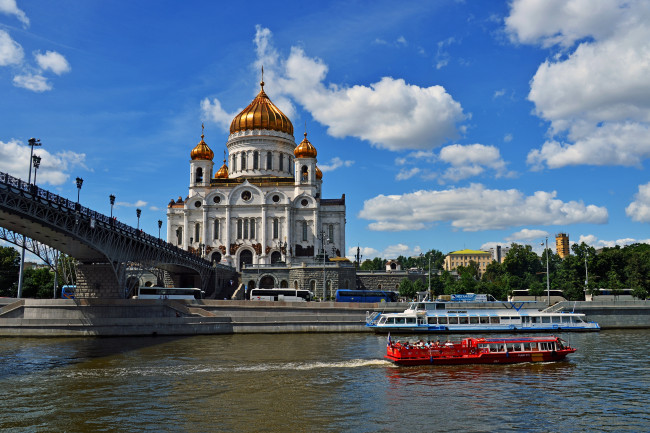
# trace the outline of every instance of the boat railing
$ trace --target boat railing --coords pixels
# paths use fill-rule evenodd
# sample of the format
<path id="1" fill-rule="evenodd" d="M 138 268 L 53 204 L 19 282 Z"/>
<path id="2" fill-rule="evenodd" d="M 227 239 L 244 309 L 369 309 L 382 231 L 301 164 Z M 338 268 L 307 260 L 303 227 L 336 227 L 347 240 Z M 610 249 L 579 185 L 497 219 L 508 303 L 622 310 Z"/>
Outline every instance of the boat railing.
<path id="1" fill-rule="evenodd" d="M 366 325 L 369 326 L 375 325 L 379 319 L 382 313 L 380 312 L 373 311 L 372 313 L 368 311 L 366 313 Z"/>

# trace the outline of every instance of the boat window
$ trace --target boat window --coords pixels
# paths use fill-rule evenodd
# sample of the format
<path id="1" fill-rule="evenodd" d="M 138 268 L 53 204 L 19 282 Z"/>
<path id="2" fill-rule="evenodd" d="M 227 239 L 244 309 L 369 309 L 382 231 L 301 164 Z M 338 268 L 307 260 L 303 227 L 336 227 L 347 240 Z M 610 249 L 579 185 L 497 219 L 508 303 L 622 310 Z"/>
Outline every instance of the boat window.
<path id="1" fill-rule="evenodd" d="M 446 324 L 448 323 L 447 318 L 448 317 L 438 317 L 438 323 L 441 324 Z"/>
<path id="2" fill-rule="evenodd" d="M 530 322 L 533 323 L 539 323 L 539 317 L 535 316 L 531 316 L 530 318 Z"/>
<path id="3" fill-rule="evenodd" d="M 437 324 L 437 321 L 435 316 L 433 317 L 428 317 L 428 324 L 432 324 L 433 325 Z"/>
<path id="4" fill-rule="evenodd" d="M 509 351 L 514 351 L 514 343 L 507 343 L 506 346 L 506 350 Z"/>
<path id="5" fill-rule="evenodd" d="M 386 317 L 381 317 L 378 323 L 379 324 L 381 325 L 386 323 Z"/>
<path id="6" fill-rule="evenodd" d="M 478 317 L 472 317 L 468 318 L 470 319 L 470 324 L 478 324 L 479 322 Z"/>
<path id="7" fill-rule="evenodd" d="M 541 317 L 542 321 L 542 323 L 550 323 L 550 317 L 546 316 L 542 316 L 544 317 Z"/>
<path id="8" fill-rule="evenodd" d="M 524 349 L 524 351 L 530 351 L 531 349 L 531 343 L 527 342 L 529 343 L 523 343 Z"/>
<path id="9" fill-rule="evenodd" d="M 484 316 L 480 317 L 480 323 L 483 324 L 488 324 L 489 322 L 489 317 L 485 317 Z"/>
<path id="10" fill-rule="evenodd" d="M 458 317 L 449 317 L 448 320 L 449 320 L 449 324 L 458 324 Z"/>
<path id="11" fill-rule="evenodd" d="M 490 317 L 490 323 L 493 324 L 499 324 L 500 322 L 500 318 L 498 317 Z"/>
<path id="12" fill-rule="evenodd" d="M 444 310 L 445 308 L 445 304 L 443 303 L 436 303 L 435 306 L 436 304 L 436 309 L 440 310 Z"/>
<path id="13" fill-rule="evenodd" d="M 530 342 L 531 350 L 536 351 L 538 350 L 538 346 L 536 342 L 532 342 L 531 344 Z"/>
<path id="14" fill-rule="evenodd" d="M 570 317 L 564 316 L 562 316 L 561 319 L 562 319 L 562 323 L 570 323 Z"/>
<path id="15" fill-rule="evenodd" d="M 493 343 L 493 344 L 488 345 L 490 346 L 490 352 L 496 352 L 500 351 L 497 349 L 499 349 L 498 344 Z"/>
<path id="16" fill-rule="evenodd" d="M 395 323 L 398 324 L 404 324 L 405 322 L 405 318 L 403 317 L 396 317 L 395 319 Z"/>
<path id="17" fill-rule="evenodd" d="M 583 321 L 582 317 L 573 317 L 575 323 L 584 323 L 584 319 Z"/>
<path id="18" fill-rule="evenodd" d="M 468 324 L 468 317 L 464 316 L 464 317 L 462 316 L 458 318 L 460 324 Z"/>
<path id="19" fill-rule="evenodd" d="M 418 303 L 416 309 L 419 310 L 426 310 L 425 305 L 424 303 Z"/>
<path id="20" fill-rule="evenodd" d="M 561 321 L 561 317 L 557 316 L 553 316 L 552 319 L 553 323 L 560 323 Z"/>
<path id="21" fill-rule="evenodd" d="M 513 322 L 521 322 L 521 317 L 510 317 L 510 321 Z"/>
<path id="22" fill-rule="evenodd" d="M 416 319 L 413 317 L 407 317 L 406 320 L 406 324 L 414 324 L 416 323 Z"/>

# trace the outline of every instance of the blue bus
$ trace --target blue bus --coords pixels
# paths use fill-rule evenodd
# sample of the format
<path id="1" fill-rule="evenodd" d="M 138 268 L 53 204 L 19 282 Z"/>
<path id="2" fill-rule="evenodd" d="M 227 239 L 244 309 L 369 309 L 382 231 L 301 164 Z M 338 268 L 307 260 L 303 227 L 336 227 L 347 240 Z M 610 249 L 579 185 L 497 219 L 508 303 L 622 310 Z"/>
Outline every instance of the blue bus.
<path id="1" fill-rule="evenodd" d="M 391 291 L 375 290 L 336 290 L 336 302 L 364 302 L 368 303 L 385 302 L 397 302 L 397 294 Z"/>
<path id="2" fill-rule="evenodd" d="M 63 285 L 61 291 L 61 298 L 64 299 L 74 299 L 75 295 L 76 285 Z"/>

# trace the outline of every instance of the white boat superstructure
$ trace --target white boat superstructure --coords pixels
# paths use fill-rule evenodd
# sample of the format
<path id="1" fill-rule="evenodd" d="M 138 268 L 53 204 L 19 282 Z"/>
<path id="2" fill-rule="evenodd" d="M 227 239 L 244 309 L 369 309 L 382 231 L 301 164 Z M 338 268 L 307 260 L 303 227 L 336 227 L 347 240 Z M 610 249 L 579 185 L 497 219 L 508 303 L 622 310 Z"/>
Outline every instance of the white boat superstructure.
<path id="1" fill-rule="evenodd" d="M 534 308 L 524 308 L 526 303 L 514 304 L 510 304 L 510 308 L 503 308 L 505 304 L 497 302 L 493 303 L 483 303 L 484 307 L 476 308 L 459 308 L 457 303 L 437 302 L 413 302 L 403 313 L 374 313 L 368 316 L 366 326 L 372 328 L 377 332 L 414 332 L 437 333 L 460 332 L 537 332 L 560 331 L 598 331 L 601 327 L 595 322 L 585 322 L 585 315 L 581 313 L 557 312 L 550 312 L 540 311 Z M 490 304 L 496 304 L 491 309 Z"/>

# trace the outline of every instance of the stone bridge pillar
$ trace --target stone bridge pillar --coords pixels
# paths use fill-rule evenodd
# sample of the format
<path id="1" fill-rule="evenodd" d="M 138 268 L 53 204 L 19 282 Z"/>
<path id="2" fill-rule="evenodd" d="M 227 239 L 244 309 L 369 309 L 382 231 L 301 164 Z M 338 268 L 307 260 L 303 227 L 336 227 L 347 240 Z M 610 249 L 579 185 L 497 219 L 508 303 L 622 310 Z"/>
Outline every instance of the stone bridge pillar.
<path id="1" fill-rule="evenodd" d="M 77 285 L 75 295 L 76 298 L 112 298 L 121 299 L 124 295 L 124 288 L 120 287 L 114 271 L 110 264 L 85 264 L 77 263 Z"/>

